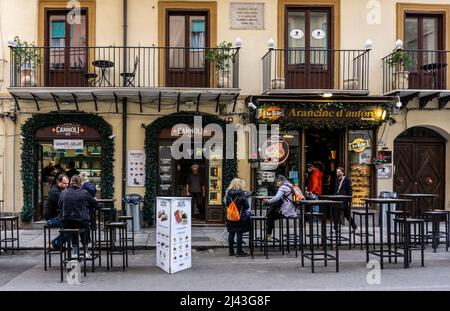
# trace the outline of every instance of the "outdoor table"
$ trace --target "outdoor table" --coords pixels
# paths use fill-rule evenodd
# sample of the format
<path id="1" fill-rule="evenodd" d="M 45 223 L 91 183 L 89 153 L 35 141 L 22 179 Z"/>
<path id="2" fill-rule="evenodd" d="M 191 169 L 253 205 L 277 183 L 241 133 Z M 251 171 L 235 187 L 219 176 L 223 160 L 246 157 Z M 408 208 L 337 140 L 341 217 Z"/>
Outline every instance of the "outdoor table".
<path id="1" fill-rule="evenodd" d="M 252 196 L 252 197 L 255 201 L 254 211 L 256 216 L 257 215 L 262 216 L 263 205 L 262 201 L 267 199 L 267 200 L 272 198 L 274 196 Z M 258 213 L 259 211 L 259 215 Z"/>
<path id="2" fill-rule="evenodd" d="M 99 68 L 100 70 L 100 77 L 98 81 L 97 81 L 100 87 L 103 85 L 101 84 L 105 82 L 109 85 L 107 86 L 112 86 L 112 85 L 108 79 L 106 77 L 106 69 L 108 69 L 114 67 L 114 62 L 107 60 L 94 60 L 92 63 L 93 66 Z"/>
<path id="3" fill-rule="evenodd" d="M 114 219 L 114 207 L 111 207 L 107 208 L 103 207 L 102 208 L 103 204 L 114 203 L 116 199 L 96 199 L 99 204 L 96 210 L 97 212 L 97 226 L 98 238 L 96 242 L 97 242 L 100 251 L 102 245 L 106 245 L 106 240 L 102 240 L 101 237 L 101 231 L 102 219 L 103 221 L 103 228 L 106 235 L 106 229 L 105 225 L 106 223 L 105 218 L 105 214 L 109 212 L 109 221 L 113 221 Z M 100 267 L 101 265 L 101 256 L 100 258 Z"/>
<path id="4" fill-rule="evenodd" d="M 416 193 L 414 194 L 401 194 L 398 196 L 408 199 L 412 200 L 412 213 L 411 217 L 422 217 L 421 213 L 425 210 L 421 209 L 420 202 L 421 199 L 431 198 L 432 202 L 431 209 L 427 209 L 432 211 L 435 204 L 435 199 L 439 197 L 439 195 L 435 194 Z"/>
<path id="5" fill-rule="evenodd" d="M 336 272 L 339 272 L 339 243 L 336 243 L 335 250 L 335 255 L 329 254 L 327 250 L 326 239 L 325 236 L 324 249 L 321 253 L 314 252 L 313 221 L 312 222 L 313 216 L 312 214 L 309 223 L 309 234 L 310 248 L 311 248 L 309 253 L 305 253 L 303 243 L 300 244 L 301 252 L 301 260 L 302 268 L 304 265 L 304 259 L 306 258 L 311 260 L 311 268 L 314 273 L 314 261 L 324 261 L 326 266 L 328 260 L 334 260 L 336 263 Z M 300 225 L 302 231 L 306 226 L 304 222 L 305 217 L 304 216 L 306 208 L 310 208 L 311 213 L 312 211 L 312 207 L 318 205 L 320 209 L 325 208 L 330 208 L 332 217 L 332 224 L 335 219 L 339 219 L 340 212 L 342 209 L 341 207 L 343 203 L 342 201 L 323 200 L 303 200 L 298 203 L 300 210 Z M 337 230 L 336 234 L 340 236 L 340 224 L 338 221 L 337 226 Z M 331 238 L 331 247 L 334 240 Z M 332 208 L 333 206 L 337 206 L 339 208 Z M 318 258 L 314 256 L 321 256 Z"/>
<path id="6" fill-rule="evenodd" d="M 318 195 L 319 199 L 327 200 L 340 201 L 343 203 L 341 206 L 343 210 L 342 211 L 344 214 L 344 209 L 347 208 L 345 205 L 346 202 L 350 202 L 348 208 L 350 209 L 349 213 L 351 213 L 351 203 L 353 198 L 352 196 L 344 195 Z M 348 238 L 341 235 L 339 235 L 339 243 L 343 240 L 345 240 L 349 242 L 349 249 L 351 249 L 352 241 L 351 243 L 352 229 L 350 221 L 349 224 L 349 236 Z M 342 219 L 338 219 L 339 222 Z M 332 227 L 329 229 L 332 230 Z"/>
<path id="7" fill-rule="evenodd" d="M 378 249 L 369 250 L 369 233 L 368 218 L 369 204 L 379 204 L 379 213 L 382 213 L 382 209 L 381 205 L 386 203 L 387 207 L 387 212 L 390 213 L 392 204 L 405 204 L 411 202 L 411 200 L 403 199 L 379 198 L 366 198 L 362 199 L 365 203 L 365 228 L 366 242 L 365 240 L 366 248 L 366 262 L 369 262 L 369 254 L 381 257 L 381 262 L 380 266 L 383 270 L 383 258 L 388 257 L 390 263 L 393 256 L 396 258 L 404 255 L 396 251 L 392 250 L 391 235 L 391 223 L 390 219 L 387 219 L 387 245 L 388 249 L 384 251 L 383 236 L 383 217 L 379 217 L 380 221 L 379 225 L 380 239 L 380 248 Z"/>

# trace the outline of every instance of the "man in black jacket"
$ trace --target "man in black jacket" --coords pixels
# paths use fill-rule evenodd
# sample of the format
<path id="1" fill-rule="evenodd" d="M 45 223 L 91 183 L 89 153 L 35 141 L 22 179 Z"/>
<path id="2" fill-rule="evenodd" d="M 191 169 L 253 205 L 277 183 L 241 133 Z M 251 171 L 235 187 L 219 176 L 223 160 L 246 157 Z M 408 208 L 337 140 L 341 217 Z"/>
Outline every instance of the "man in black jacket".
<path id="1" fill-rule="evenodd" d="M 352 185 L 350 179 L 346 176 L 344 174 L 345 169 L 341 167 L 337 167 L 336 172 L 337 180 L 335 184 L 335 194 L 338 195 L 352 196 L 353 191 L 352 190 Z M 353 230 L 356 230 L 357 226 L 354 220 L 351 216 L 351 212 L 350 203 L 348 200 L 347 202 L 345 202 L 344 210 L 344 214 L 345 218 L 349 221 L 351 225 Z"/>
<path id="2" fill-rule="evenodd" d="M 59 203 L 61 210 L 61 215 L 64 228 L 73 229 L 80 228 L 84 228 L 85 230 L 84 234 L 82 234 L 81 238 L 83 242 L 89 243 L 89 239 L 90 235 L 89 232 L 90 214 L 89 209 L 96 208 L 97 206 L 97 201 L 85 190 L 81 188 L 81 180 L 79 176 L 75 174 L 70 181 L 70 187 L 61 192 Z M 75 257 L 78 252 L 78 246 L 76 237 L 73 237 L 72 245 L 74 246 L 72 257 Z"/>
<path id="3" fill-rule="evenodd" d="M 48 225 L 53 226 L 62 226 L 61 218 L 59 214 L 60 212 L 59 200 L 61 192 L 68 187 L 69 181 L 68 176 L 62 174 L 57 177 L 55 186 L 53 185 L 48 194 L 48 198 L 46 204 L 44 214 L 45 219 Z M 52 245 L 54 249 L 59 249 L 60 245 L 60 239 L 58 235 L 57 237 L 52 240 Z"/>

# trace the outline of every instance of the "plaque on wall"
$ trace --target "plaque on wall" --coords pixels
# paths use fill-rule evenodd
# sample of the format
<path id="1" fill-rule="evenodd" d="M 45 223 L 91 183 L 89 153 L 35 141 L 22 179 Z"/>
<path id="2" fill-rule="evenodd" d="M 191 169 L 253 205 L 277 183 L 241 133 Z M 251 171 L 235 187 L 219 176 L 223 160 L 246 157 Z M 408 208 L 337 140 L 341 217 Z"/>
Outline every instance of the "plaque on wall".
<path id="1" fill-rule="evenodd" d="M 264 3 L 230 3 L 230 28 L 233 29 L 261 30 L 264 29 Z"/>

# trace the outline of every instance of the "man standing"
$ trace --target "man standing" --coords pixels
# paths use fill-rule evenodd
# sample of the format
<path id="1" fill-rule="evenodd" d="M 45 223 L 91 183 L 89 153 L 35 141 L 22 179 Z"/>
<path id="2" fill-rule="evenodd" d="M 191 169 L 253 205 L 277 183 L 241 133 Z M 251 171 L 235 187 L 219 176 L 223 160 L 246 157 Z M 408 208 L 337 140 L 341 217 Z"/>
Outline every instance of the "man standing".
<path id="1" fill-rule="evenodd" d="M 339 166 L 336 170 L 337 181 L 335 185 L 335 194 L 338 195 L 352 196 L 352 187 L 350 179 L 346 176 L 344 174 L 344 168 L 340 167 Z M 349 221 L 351 225 L 353 230 L 356 230 L 357 226 L 354 220 L 351 216 L 351 210 L 350 205 L 348 200 L 347 202 L 345 202 L 344 210 L 344 214 L 345 218 Z"/>
<path id="2" fill-rule="evenodd" d="M 205 187 L 203 179 L 199 171 L 199 164 L 195 164 L 191 166 L 191 171 L 192 171 L 187 180 L 186 188 L 187 190 L 187 195 L 192 197 L 192 216 L 195 210 L 194 206 L 196 206 L 200 213 L 199 218 L 204 219 L 205 214 L 204 209 L 203 203 L 203 199 L 205 195 Z"/>

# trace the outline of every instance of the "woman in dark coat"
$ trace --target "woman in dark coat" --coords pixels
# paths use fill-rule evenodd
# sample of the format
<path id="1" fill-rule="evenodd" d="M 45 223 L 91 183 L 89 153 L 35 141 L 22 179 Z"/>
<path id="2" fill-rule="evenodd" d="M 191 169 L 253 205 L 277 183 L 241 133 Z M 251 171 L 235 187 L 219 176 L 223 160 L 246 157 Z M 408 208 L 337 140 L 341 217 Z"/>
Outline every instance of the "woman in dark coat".
<path id="1" fill-rule="evenodd" d="M 234 201 L 240 214 L 240 221 L 231 221 L 227 220 L 227 228 L 229 235 L 228 234 L 229 253 L 230 257 L 235 255 L 234 248 L 234 238 L 236 235 L 236 241 L 237 247 L 236 256 L 241 257 L 248 255 L 242 249 L 242 237 L 243 233 L 249 231 L 250 221 L 246 211 L 249 209 L 248 194 L 244 190 L 245 184 L 243 180 L 239 178 L 234 178 L 231 182 L 227 192 L 226 199 L 226 208 L 230 205 L 232 201 Z"/>

